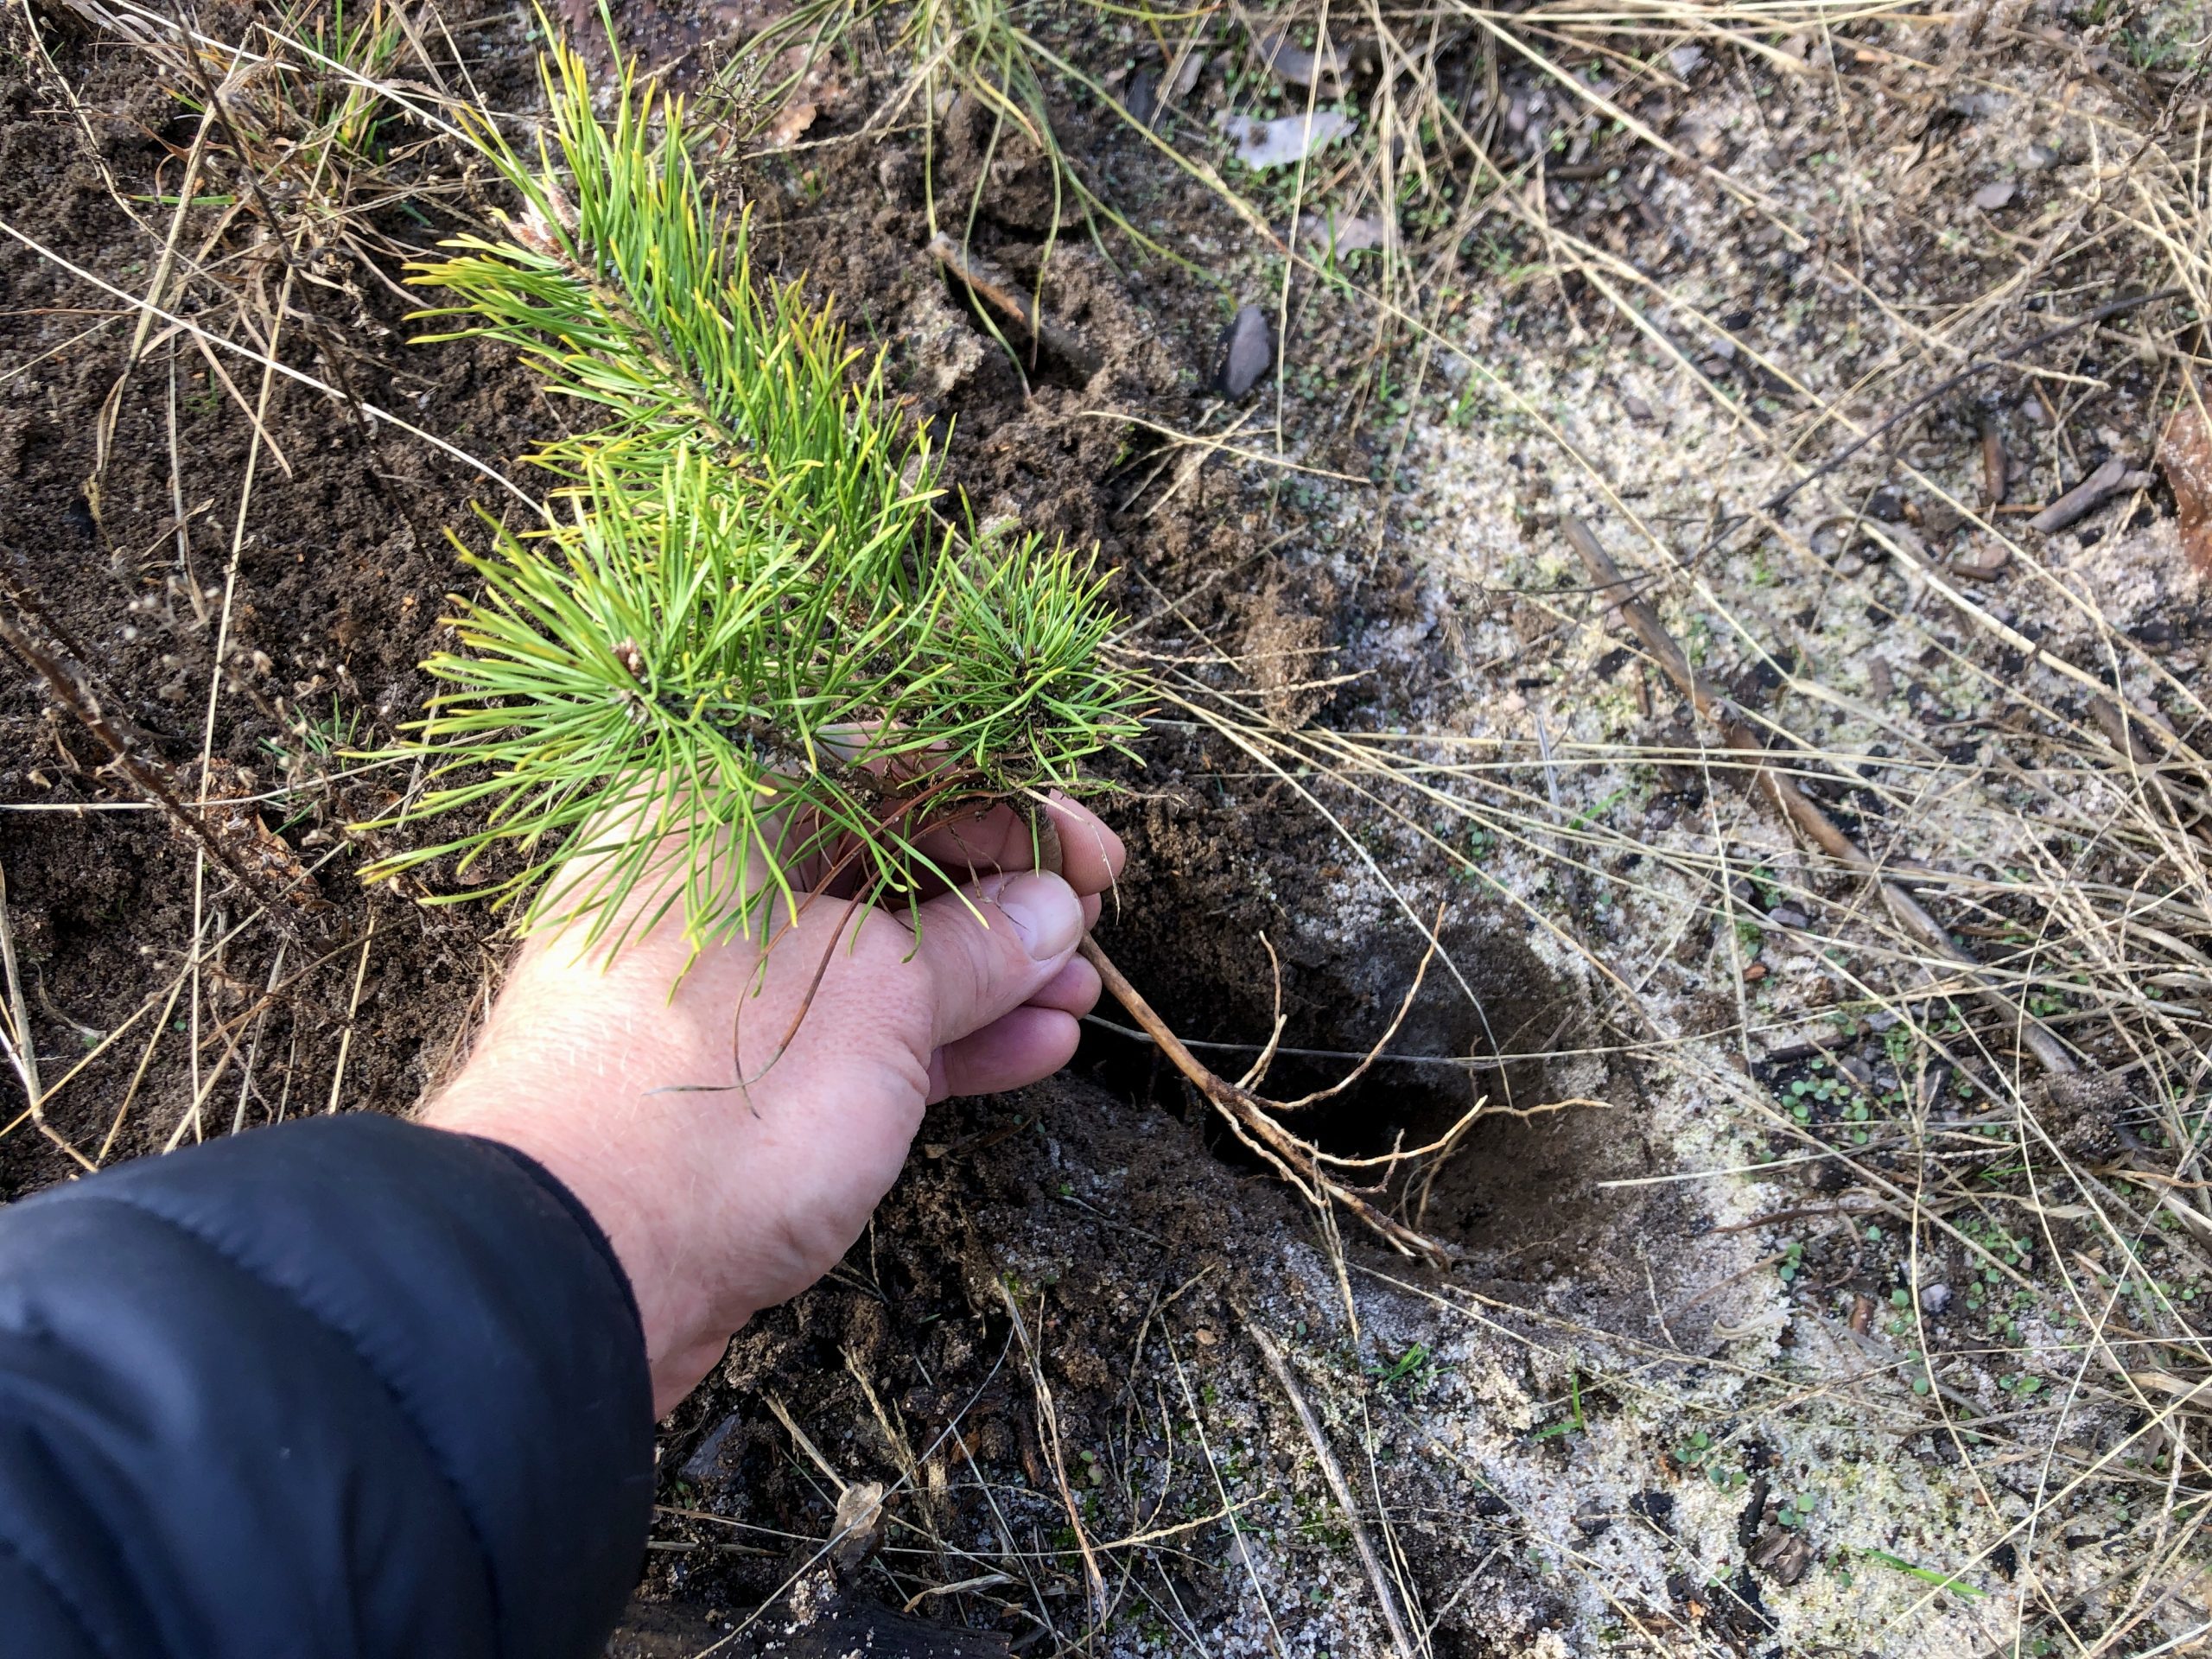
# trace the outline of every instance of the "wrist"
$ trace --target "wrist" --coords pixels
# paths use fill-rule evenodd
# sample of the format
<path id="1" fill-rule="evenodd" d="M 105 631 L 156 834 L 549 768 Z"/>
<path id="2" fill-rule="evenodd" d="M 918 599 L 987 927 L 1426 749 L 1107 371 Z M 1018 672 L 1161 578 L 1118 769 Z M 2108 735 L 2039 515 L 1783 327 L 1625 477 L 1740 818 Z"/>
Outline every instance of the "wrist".
<path id="1" fill-rule="evenodd" d="M 686 1266 L 683 1232 L 676 1224 L 667 1195 L 637 1192 L 620 1145 L 612 1134 L 578 1134 L 577 1126 L 603 1122 L 607 1102 L 588 1098 L 563 1099 L 557 1089 L 531 1088 L 524 1100 L 512 1095 L 515 1067 L 493 1067 L 504 1079 L 497 1096 L 477 1087 L 478 1067 L 474 1064 L 425 1109 L 421 1120 L 429 1127 L 497 1141 L 534 1160 L 568 1191 L 604 1234 L 636 1302 L 653 1389 L 655 1417 L 664 1415 L 715 1366 L 731 1337 L 755 1310 L 710 1295 L 703 1262 Z"/>

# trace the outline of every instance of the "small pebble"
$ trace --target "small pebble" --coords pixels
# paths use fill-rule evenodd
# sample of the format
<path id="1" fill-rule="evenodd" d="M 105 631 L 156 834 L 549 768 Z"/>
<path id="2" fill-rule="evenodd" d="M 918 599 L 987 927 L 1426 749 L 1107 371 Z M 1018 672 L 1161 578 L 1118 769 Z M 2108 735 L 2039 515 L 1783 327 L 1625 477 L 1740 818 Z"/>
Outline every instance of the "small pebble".
<path id="1" fill-rule="evenodd" d="M 1133 119 L 1148 126 L 1159 108 L 1157 76 L 1148 69 L 1139 69 L 1130 79 L 1124 105 Z"/>
<path id="2" fill-rule="evenodd" d="M 1930 1313 L 1941 1313 L 1951 1301 L 1953 1293 L 1949 1285 L 1939 1282 L 1923 1287 L 1918 1294 L 1922 1309 Z"/>
<path id="3" fill-rule="evenodd" d="M 1780 927 L 1801 930 L 1809 925 L 1809 918 L 1804 912 L 1789 905 L 1779 905 L 1768 912 L 1768 920 Z"/>
<path id="4" fill-rule="evenodd" d="M 1951 562 L 1951 569 L 1959 575 L 1980 582 L 1994 581 L 2007 568 L 2011 558 L 2010 550 L 2000 543 L 1976 543 L 1956 555 Z"/>
<path id="5" fill-rule="evenodd" d="M 1997 211 L 2012 204 L 2017 193 L 2017 186 L 2007 181 L 1991 183 L 1975 191 L 1971 200 L 1974 207 L 1985 211 Z"/>

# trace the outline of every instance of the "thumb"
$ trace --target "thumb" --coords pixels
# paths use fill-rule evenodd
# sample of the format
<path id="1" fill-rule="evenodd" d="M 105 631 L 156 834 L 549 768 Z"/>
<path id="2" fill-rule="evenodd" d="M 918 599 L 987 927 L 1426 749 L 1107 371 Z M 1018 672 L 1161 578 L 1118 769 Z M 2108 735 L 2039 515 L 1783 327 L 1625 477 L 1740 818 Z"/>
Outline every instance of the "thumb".
<path id="1" fill-rule="evenodd" d="M 1085 929 L 1081 902 L 1067 882 L 1056 874 L 1025 872 L 989 876 L 961 892 L 942 895 L 920 906 L 915 956 L 929 983 L 933 1006 L 933 1044 L 940 1047 L 982 1028 L 1023 1003 L 1051 981 L 1073 952 Z"/>

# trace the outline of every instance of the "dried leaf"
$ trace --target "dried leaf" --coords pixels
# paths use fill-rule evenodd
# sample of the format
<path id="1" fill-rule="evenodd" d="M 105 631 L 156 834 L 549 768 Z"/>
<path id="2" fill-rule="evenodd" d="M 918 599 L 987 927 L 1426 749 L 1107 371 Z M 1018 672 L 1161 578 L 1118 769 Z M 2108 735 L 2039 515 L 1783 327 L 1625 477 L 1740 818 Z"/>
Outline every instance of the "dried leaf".
<path id="1" fill-rule="evenodd" d="M 794 8 L 789 0 L 721 0 L 707 12 L 708 18 L 717 27 L 725 41 L 734 42 L 748 41 L 766 29 L 788 16 Z"/>
<path id="2" fill-rule="evenodd" d="M 1256 169 L 1296 163 L 1351 132 L 1356 125 L 1351 117 L 1333 111 L 1319 111 L 1261 121 L 1224 111 L 1217 123 L 1236 144 L 1238 161 Z"/>
<path id="3" fill-rule="evenodd" d="M 2212 423 L 2208 423 L 2204 410 L 2191 400 L 2169 423 L 2158 448 L 2158 461 L 2176 500 L 2180 538 L 2183 550 L 2200 571 L 2212 575 Z"/>
<path id="4" fill-rule="evenodd" d="M 1185 53 L 1173 77 L 1166 82 L 1161 100 L 1163 107 L 1172 107 L 1192 92 L 1196 86 L 1205 65 L 1205 54 L 1191 49 Z"/>
<path id="5" fill-rule="evenodd" d="M 206 828 L 221 842 L 225 851 L 240 866 L 283 895 L 286 903 L 302 911 L 329 909 L 313 876 L 288 842 L 267 829 L 257 810 L 252 786 L 235 765 L 219 756 L 208 762 L 207 798 L 203 804 L 194 799 L 199 791 L 183 775 L 171 780 L 178 796 L 196 811 Z M 189 839 L 173 828 L 180 839 Z"/>
<path id="6" fill-rule="evenodd" d="M 825 107 L 842 100 L 847 89 L 833 64 L 825 57 L 807 67 L 808 48 L 803 45 L 788 48 L 776 60 L 770 73 L 776 81 L 804 73 L 769 122 L 762 135 L 767 149 L 788 149 L 803 138 Z"/>
<path id="7" fill-rule="evenodd" d="M 810 127 L 819 112 L 818 105 L 811 100 L 794 99 L 781 105 L 763 135 L 766 147 L 776 149 L 788 149 L 797 143 Z"/>
<path id="8" fill-rule="evenodd" d="M 1150 69 L 1138 69 L 1129 79 L 1122 104 L 1131 118 L 1141 124 L 1149 126 L 1160 106 L 1157 94 L 1158 78 Z"/>
<path id="9" fill-rule="evenodd" d="M 1299 236 L 1301 242 L 1318 243 L 1332 254 L 1341 256 L 1355 252 L 1394 247 L 1397 240 L 1395 222 L 1378 214 L 1339 218 L 1332 213 L 1326 215 L 1309 213 L 1300 216 Z"/>
<path id="10" fill-rule="evenodd" d="M 1289 85 L 1309 86 L 1319 78 L 1324 80 L 1340 78 L 1344 71 L 1343 59 L 1332 41 L 1324 39 L 1318 53 L 1293 45 L 1287 32 L 1279 31 L 1253 35 L 1249 45 L 1255 62 Z"/>

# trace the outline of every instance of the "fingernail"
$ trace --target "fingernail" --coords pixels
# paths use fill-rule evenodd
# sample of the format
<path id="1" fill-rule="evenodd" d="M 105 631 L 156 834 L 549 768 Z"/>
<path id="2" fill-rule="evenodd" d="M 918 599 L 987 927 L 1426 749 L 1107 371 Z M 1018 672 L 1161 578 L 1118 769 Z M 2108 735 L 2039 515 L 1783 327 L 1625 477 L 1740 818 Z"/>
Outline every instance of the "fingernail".
<path id="1" fill-rule="evenodd" d="M 1064 955 L 1075 947 L 1084 930 L 1081 904 L 1068 884 L 1057 875 L 1027 873 L 1002 877 L 991 897 L 1020 935 L 1028 956 L 1034 961 L 1046 961 Z"/>

